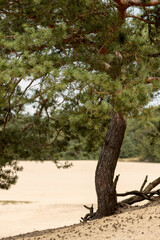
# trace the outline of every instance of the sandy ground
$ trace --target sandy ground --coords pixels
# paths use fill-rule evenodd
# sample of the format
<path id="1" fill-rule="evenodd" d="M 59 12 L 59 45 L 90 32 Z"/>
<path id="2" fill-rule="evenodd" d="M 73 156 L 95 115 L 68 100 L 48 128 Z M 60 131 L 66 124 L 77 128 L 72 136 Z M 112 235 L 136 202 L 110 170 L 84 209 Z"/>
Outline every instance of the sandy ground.
<path id="1" fill-rule="evenodd" d="M 94 220 L 87 223 L 83 223 L 66 227 L 41 231 L 37 231 L 23 235 L 20 235 L 15 237 L 5 238 L 5 240 L 57 240 L 63 239 L 70 240 L 102 240 L 108 239 L 117 240 L 160 240 L 160 199 L 158 202 L 137 207 L 131 207 L 124 210 L 120 213 L 118 213 L 112 216 L 103 218 L 98 220 Z"/>
<path id="2" fill-rule="evenodd" d="M 85 204 L 89 206 L 93 203 L 94 205 L 94 209 L 96 209 L 96 196 L 94 180 L 94 175 L 97 162 L 95 161 L 74 161 L 74 167 L 67 169 L 57 169 L 53 163 L 49 161 L 43 163 L 39 162 L 19 162 L 25 169 L 19 174 L 19 178 L 17 184 L 13 186 L 7 191 L 0 189 L 0 239 L 6 237 L 28 233 L 26 232 L 40 231 L 44 229 L 56 228 L 79 223 L 80 217 L 85 215 L 88 211 L 82 206 Z M 146 175 L 148 175 L 148 183 L 159 177 L 160 169 L 160 164 L 133 162 L 119 162 L 116 170 L 116 174 L 120 174 L 120 176 L 117 187 L 117 192 L 124 192 L 132 190 L 138 190 L 143 182 Z M 155 240 L 160 240 L 160 236 L 159 238 Z"/>

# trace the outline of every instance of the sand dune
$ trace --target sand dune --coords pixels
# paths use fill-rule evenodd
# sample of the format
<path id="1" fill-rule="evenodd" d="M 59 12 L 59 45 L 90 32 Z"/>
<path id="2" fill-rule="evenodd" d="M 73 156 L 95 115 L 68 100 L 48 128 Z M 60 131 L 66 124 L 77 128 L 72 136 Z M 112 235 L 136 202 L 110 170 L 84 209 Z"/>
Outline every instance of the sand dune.
<path id="1" fill-rule="evenodd" d="M 146 206 L 131 207 L 124 210 L 120 213 L 118 213 L 112 216 L 103 218 L 98 220 L 94 220 L 89 222 L 56 229 L 51 229 L 42 231 L 38 231 L 14 237 L 9 238 L 5 238 L 5 240 L 39 240 L 43 239 L 48 240 L 61 240 L 59 239 L 68 240 L 103 240 L 107 239 L 118 240 L 160 240 L 160 199 L 158 202 L 150 204 L 144 205 Z"/>
<path id="2" fill-rule="evenodd" d="M 19 234 L 47 229 L 51 228 L 54 229 L 58 227 L 68 226 L 79 222 L 80 217 L 85 215 L 87 210 L 83 208 L 83 204 L 89 205 L 94 204 L 94 209 L 96 209 L 96 196 L 94 182 L 94 174 L 96 166 L 96 161 L 74 161 L 74 167 L 66 170 L 56 168 L 52 162 L 48 161 L 43 163 L 37 162 L 23 162 L 19 163 L 25 168 L 19 175 L 19 179 L 16 185 L 7 191 L 0 189 L 0 239 L 5 237 L 14 236 Z M 149 224 L 150 229 L 143 230 L 143 225 L 139 230 L 139 224 L 134 213 L 132 217 L 129 213 L 123 213 L 115 217 L 107 218 L 107 220 L 100 221 L 100 225 L 96 222 L 76 226 L 63 229 L 63 231 L 55 230 L 47 231 L 46 237 L 42 232 L 37 232 L 38 236 L 34 232 L 32 239 L 38 240 L 39 239 L 92 239 L 116 239 L 119 235 L 122 240 L 131 239 L 139 239 L 138 236 L 142 237 L 155 235 L 156 231 L 160 231 L 155 223 L 157 230 Z M 120 174 L 120 178 L 117 187 L 117 192 L 122 192 L 139 189 L 147 173 L 149 177 L 149 182 L 159 177 L 160 169 L 160 164 L 133 162 L 119 162 L 116 170 L 116 174 Z M 147 217 L 138 221 L 145 225 L 157 220 L 158 212 L 158 207 L 151 206 L 152 212 L 147 208 L 148 214 L 153 219 L 149 222 Z M 138 233 L 134 230 L 136 237 L 129 238 L 133 226 L 137 229 Z M 133 218 L 133 224 L 129 222 L 129 227 L 123 226 L 129 217 Z M 160 240 L 160 235 L 156 238 L 145 238 L 148 240 Z M 153 211 L 157 211 L 156 215 L 152 217 Z M 25 240 L 28 240 L 32 237 L 24 237 Z M 144 232 L 144 234 L 139 233 Z"/>

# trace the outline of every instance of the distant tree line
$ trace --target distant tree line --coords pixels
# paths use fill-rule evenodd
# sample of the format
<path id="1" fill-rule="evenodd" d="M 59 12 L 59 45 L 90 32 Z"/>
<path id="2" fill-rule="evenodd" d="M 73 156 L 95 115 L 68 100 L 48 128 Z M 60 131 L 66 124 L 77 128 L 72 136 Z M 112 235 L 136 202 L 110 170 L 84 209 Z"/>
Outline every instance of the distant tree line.
<path id="1" fill-rule="evenodd" d="M 121 149 L 120 158 L 134 158 L 139 157 L 139 161 L 160 162 L 160 112 L 155 111 L 150 119 L 145 117 L 138 119 L 128 119 L 128 123 L 126 132 L 124 140 Z M 86 137 L 78 139 L 71 139 L 65 150 L 60 152 L 56 154 L 58 159 L 75 160 L 84 159 L 93 159 L 98 160 L 100 152 L 101 146 L 101 142 L 97 142 L 96 147 L 92 148 L 93 146 L 88 143 Z"/>
<path id="2" fill-rule="evenodd" d="M 17 160 L 68 160 L 81 160 L 90 159 L 94 160 L 98 159 L 103 139 L 98 136 L 96 137 L 95 130 L 92 138 L 92 129 L 85 134 L 86 128 L 87 126 L 79 124 L 77 133 L 73 128 L 65 124 L 63 128 L 59 128 L 59 121 L 63 121 L 63 119 L 59 119 L 57 114 L 57 121 L 50 121 L 46 116 L 40 119 L 35 116 L 25 115 L 21 115 L 17 118 L 13 118 L 8 124 L 6 131 L 5 141 L 1 140 L 1 152 L 0 150 L 1 161 L 4 157 L 4 161 L 9 158 Z M 128 119 L 128 124 L 120 155 L 120 158 L 130 158 L 139 157 L 140 161 L 160 162 L 160 110 L 155 110 L 149 118 L 145 117 L 137 119 Z M 105 127 L 107 130 L 107 123 Z M 81 131 L 78 130 L 82 127 Z"/>
<path id="3" fill-rule="evenodd" d="M 120 157 L 124 158 L 133 157 L 139 156 L 141 161 L 143 161 L 160 162 L 160 112 L 156 111 L 158 112 L 154 112 L 154 113 L 150 119 L 144 119 L 146 118 L 140 119 L 131 119 L 128 121 L 128 125 L 125 137 L 121 151 Z"/>

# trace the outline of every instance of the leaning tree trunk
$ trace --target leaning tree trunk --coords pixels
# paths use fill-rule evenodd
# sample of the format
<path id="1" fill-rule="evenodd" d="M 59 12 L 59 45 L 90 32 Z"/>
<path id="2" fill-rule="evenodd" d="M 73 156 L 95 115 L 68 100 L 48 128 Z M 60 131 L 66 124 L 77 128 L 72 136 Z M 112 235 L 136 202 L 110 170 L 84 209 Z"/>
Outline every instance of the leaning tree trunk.
<path id="1" fill-rule="evenodd" d="M 96 171 L 95 180 L 96 189 L 98 202 L 98 207 L 95 218 L 99 218 L 104 216 L 108 216 L 113 214 L 117 205 L 116 187 L 116 183 L 113 179 L 116 166 L 119 156 L 121 147 L 123 140 L 126 127 L 126 122 L 125 117 L 118 113 L 113 112 L 111 116 L 111 118 L 109 128 L 105 138 L 105 142 L 102 148 L 101 152 Z"/>

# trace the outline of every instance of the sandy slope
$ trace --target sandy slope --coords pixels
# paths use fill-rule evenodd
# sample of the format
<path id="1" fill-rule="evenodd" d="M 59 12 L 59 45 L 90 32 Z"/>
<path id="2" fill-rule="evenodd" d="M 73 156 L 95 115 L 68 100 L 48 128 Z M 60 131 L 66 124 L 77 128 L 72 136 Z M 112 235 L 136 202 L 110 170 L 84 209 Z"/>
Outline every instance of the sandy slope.
<path id="1" fill-rule="evenodd" d="M 47 240 L 58 240 L 62 239 L 75 240 L 79 239 L 82 240 L 101 240 L 105 239 L 120 240 L 160 240 L 160 201 L 158 202 L 139 207 L 132 207 L 127 209 L 122 212 L 115 215 L 98 220 L 95 220 L 84 224 L 80 224 L 62 228 L 39 231 L 34 232 L 23 235 L 20 235 L 15 237 L 5 238 L 5 240 L 42 240 L 40 239 Z"/>

